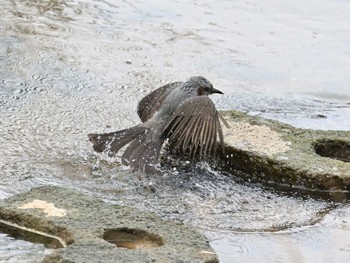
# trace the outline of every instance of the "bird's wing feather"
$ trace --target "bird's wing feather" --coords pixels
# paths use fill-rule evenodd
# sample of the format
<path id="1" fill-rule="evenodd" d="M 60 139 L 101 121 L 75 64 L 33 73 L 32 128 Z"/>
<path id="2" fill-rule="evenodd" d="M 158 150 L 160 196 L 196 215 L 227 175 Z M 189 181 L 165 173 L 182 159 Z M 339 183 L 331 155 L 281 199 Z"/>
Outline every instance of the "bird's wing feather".
<path id="1" fill-rule="evenodd" d="M 182 82 L 175 82 L 163 86 L 153 91 L 142 99 L 139 103 L 138 105 L 137 112 L 142 122 L 145 122 L 151 118 L 152 118 L 155 113 L 159 110 L 170 91 L 171 90 L 178 86 Z"/>
<path id="2" fill-rule="evenodd" d="M 216 109 L 214 104 L 210 98 L 206 96 L 199 96 L 197 97 L 193 97 L 186 100 L 180 105 L 171 117 L 166 128 L 163 133 L 164 137 L 169 138 L 170 143 L 174 145 L 174 147 L 184 152 L 188 152 L 193 157 L 198 154 L 200 158 L 215 154 L 219 145 L 223 148 L 223 138 L 220 120 L 226 125 L 227 123 Z M 219 135 L 219 143 L 217 138 Z"/>

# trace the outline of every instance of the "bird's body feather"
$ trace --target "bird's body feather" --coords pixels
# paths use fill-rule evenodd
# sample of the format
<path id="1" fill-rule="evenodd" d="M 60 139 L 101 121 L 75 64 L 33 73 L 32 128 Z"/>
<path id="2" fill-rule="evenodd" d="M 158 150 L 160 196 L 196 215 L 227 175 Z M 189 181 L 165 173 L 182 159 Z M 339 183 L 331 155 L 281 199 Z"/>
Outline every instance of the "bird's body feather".
<path id="1" fill-rule="evenodd" d="M 138 104 L 137 112 L 142 122 L 145 122 L 154 116 L 154 115 L 160 108 L 163 105 L 164 101 L 171 91 L 172 90 L 182 84 L 180 83 L 182 82 L 174 82 L 176 83 L 171 83 L 160 87 L 144 97 Z"/>

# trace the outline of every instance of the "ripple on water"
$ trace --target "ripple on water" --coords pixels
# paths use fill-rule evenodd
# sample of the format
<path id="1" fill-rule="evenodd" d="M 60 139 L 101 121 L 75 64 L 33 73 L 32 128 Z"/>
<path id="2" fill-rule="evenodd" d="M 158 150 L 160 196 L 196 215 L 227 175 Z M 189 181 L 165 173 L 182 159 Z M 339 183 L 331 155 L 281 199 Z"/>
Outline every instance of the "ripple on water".
<path id="1" fill-rule="evenodd" d="M 335 210 L 325 217 L 327 218 L 320 224 L 310 227 L 301 227 L 297 229 L 282 231 L 275 233 L 263 232 L 253 232 L 249 233 L 231 232 L 206 231 L 206 234 L 211 241 L 213 247 L 220 256 L 220 262 L 235 262 L 238 258 L 240 262 L 312 262 L 322 262 L 325 260 L 328 262 L 347 262 L 350 254 L 348 237 L 348 231 L 334 225 L 333 221 L 330 225 L 328 219 L 332 214 L 341 213 L 345 210 Z M 231 249 L 236 247 L 241 249 L 233 250 Z"/>
<path id="2" fill-rule="evenodd" d="M 31 243 L 32 242 L 28 242 L 21 240 L 17 240 L 5 234 L 0 233 L 0 262 L 14 263 L 37 262 L 42 259 L 53 251 L 52 249 L 45 249 L 44 245 Z"/>
<path id="3" fill-rule="evenodd" d="M 189 75 L 204 74 L 220 89 L 224 89 L 226 97 L 220 97 L 218 108 L 234 108 L 269 117 L 320 127 L 320 119 L 312 118 L 313 114 L 325 115 L 322 121 L 334 119 L 334 127 L 348 127 L 348 107 L 344 107 L 342 112 L 324 101 L 315 102 L 298 98 L 276 98 L 275 93 L 280 89 L 291 92 L 309 90 L 322 85 L 333 87 L 339 85 L 338 78 L 343 81 L 349 61 L 342 48 L 335 50 L 329 43 L 342 47 L 349 36 L 340 33 L 347 25 L 329 23 L 332 12 L 348 22 L 348 14 L 328 1 L 328 5 L 310 2 L 310 6 L 293 15 L 290 6 L 299 10 L 301 5 L 270 5 L 270 1 L 250 3 L 224 1 L 199 5 L 196 1 L 188 3 L 154 1 L 145 3 L 126 1 L 71 1 L 59 0 L 23 1 L 5 0 L 1 5 L 0 27 L 6 34 L 1 36 L 0 57 L 2 64 L 0 71 L 0 143 L 1 147 L 0 166 L 0 198 L 46 184 L 69 187 L 98 196 L 108 201 L 154 212 L 163 218 L 177 220 L 206 231 L 216 250 L 231 262 L 239 256 L 239 262 L 252 262 L 250 255 L 258 262 L 301 262 L 305 257 L 309 263 L 323 261 L 311 257 L 331 244 L 323 241 L 329 240 L 338 245 L 331 251 L 345 258 L 349 250 L 348 238 L 349 226 L 343 222 L 349 216 L 342 214 L 326 215 L 325 221 L 331 227 L 317 231 L 329 203 L 282 196 L 255 186 L 244 185 L 205 166 L 194 167 L 193 172 L 167 169 L 164 177 L 147 176 L 142 174 L 131 174 L 128 168 L 119 165 L 120 158 L 110 158 L 94 153 L 85 135 L 92 132 L 106 132 L 132 126 L 139 122 L 136 112 L 137 101 L 147 92 L 169 81 L 177 81 Z M 311 10 L 315 6 L 315 17 L 321 23 L 318 29 L 313 23 L 308 30 L 294 28 L 295 23 L 308 23 L 303 19 Z M 7 248 L 8 239 L 0 237 L 0 248 Z M 296 46 L 287 46 L 298 36 L 302 41 Z M 9 254 L 21 254 L 19 244 L 18 249 L 10 250 Z M 263 95 L 272 87 L 273 93 L 269 98 Z M 322 41 L 323 37 L 332 37 L 333 42 Z M 333 233 L 329 228 L 344 227 Z M 325 66 L 315 75 L 310 72 Z M 333 215 L 336 220 L 334 225 L 330 224 Z M 322 7 L 332 5 L 332 11 Z M 307 34 L 311 29 L 318 34 Z M 256 27 L 257 22 L 266 31 Z M 334 115 L 344 116 L 335 120 Z M 309 231 L 303 230 L 310 225 Z"/>
<path id="4" fill-rule="evenodd" d="M 67 174 L 75 175 L 70 178 L 72 185 L 77 185 L 93 193 L 98 189 L 99 195 L 118 204 L 132 206 L 142 210 L 150 210 L 164 218 L 180 221 L 198 228 L 222 231 L 255 232 L 274 232 L 289 229 L 296 229 L 304 226 L 313 225 L 320 221 L 327 212 L 330 205 L 323 201 L 307 200 L 294 197 L 283 196 L 263 189 L 259 187 L 242 185 L 238 183 L 232 178 L 211 170 L 208 166 L 198 167 L 191 172 L 177 172 L 167 170 L 164 176 L 157 177 L 140 174 L 133 174 L 123 171 L 126 167 L 118 165 L 113 159 L 105 159 L 101 156 L 91 156 L 82 161 L 77 160 L 74 164 L 68 161 L 54 164 L 65 170 Z"/>

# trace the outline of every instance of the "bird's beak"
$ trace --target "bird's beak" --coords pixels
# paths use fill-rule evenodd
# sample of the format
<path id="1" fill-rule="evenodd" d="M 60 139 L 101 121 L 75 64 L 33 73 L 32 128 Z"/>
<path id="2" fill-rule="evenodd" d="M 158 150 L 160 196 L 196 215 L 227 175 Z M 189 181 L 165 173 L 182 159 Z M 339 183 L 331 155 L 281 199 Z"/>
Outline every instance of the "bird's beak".
<path id="1" fill-rule="evenodd" d="M 219 90 L 218 90 L 214 88 L 212 89 L 212 93 L 225 94 Z"/>

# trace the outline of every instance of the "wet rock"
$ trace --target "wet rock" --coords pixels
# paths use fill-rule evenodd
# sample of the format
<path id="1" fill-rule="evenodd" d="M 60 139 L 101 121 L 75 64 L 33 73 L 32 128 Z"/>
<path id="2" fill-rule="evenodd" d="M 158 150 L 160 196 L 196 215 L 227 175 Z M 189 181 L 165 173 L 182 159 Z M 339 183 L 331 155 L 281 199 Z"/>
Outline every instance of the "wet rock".
<path id="1" fill-rule="evenodd" d="M 47 246 L 57 249 L 51 254 L 45 257 L 42 262 L 218 262 L 217 256 L 209 245 L 208 241 L 202 234 L 183 225 L 162 220 L 152 214 L 125 207 L 118 206 L 106 203 L 94 197 L 88 196 L 76 191 L 52 186 L 33 188 L 30 192 L 13 196 L 0 202 L 0 220 L 1 226 L 11 227 L 26 233 L 27 236 L 34 235 L 47 238 L 40 240 Z M 32 241 L 39 242 L 32 238 Z"/>
<path id="2" fill-rule="evenodd" d="M 326 131 L 302 129 L 275 121 L 249 115 L 236 111 L 223 112 L 231 127 L 224 130 L 226 154 L 222 156 L 220 165 L 222 169 L 237 176 L 237 171 L 241 171 L 244 178 L 283 190 L 298 192 L 316 197 L 340 201 L 348 200 L 350 196 L 350 131 Z"/>

